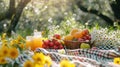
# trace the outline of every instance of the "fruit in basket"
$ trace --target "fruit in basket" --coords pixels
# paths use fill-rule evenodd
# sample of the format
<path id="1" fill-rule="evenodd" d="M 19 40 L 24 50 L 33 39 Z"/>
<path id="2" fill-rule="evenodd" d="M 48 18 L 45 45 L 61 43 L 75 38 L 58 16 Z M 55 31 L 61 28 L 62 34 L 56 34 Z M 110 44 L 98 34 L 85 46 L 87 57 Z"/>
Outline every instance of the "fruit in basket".
<path id="1" fill-rule="evenodd" d="M 81 43 L 80 48 L 83 49 L 89 49 L 90 47 L 90 45 L 86 43 Z"/>
<path id="2" fill-rule="evenodd" d="M 91 40 L 91 35 L 87 35 L 85 36 L 87 40 Z"/>
<path id="3" fill-rule="evenodd" d="M 88 35 L 89 33 L 88 29 L 84 29 L 83 31 L 85 35 Z"/>
<path id="4" fill-rule="evenodd" d="M 80 30 L 76 28 L 75 28 L 71 30 L 70 34 L 73 35 Z"/>
<path id="5" fill-rule="evenodd" d="M 88 46 L 86 46 L 86 43 L 89 43 L 91 39 L 91 36 L 88 30 L 88 29 L 84 29 L 84 30 L 78 30 L 78 29 L 74 29 L 70 32 L 70 34 L 67 35 L 67 36 L 65 36 L 64 40 L 66 48 L 68 48 L 68 49 L 76 49 L 78 48 L 81 47 L 81 48 L 90 48 L 90 45 L 89 44 L 87 44 Z M 83 43 L 83 45 L 79 46 L 80 44 Z M 84 45 L 85 42 L 85 45 Z M 84 45 L 84 46 L 83 45 Z"/>
<path id="6" fill-rule="evenodd" d="M 72 35 L 68 35 L 64 37 L 64 40 L 73 40 L 73 36 Z"/>
<path id="7" fill-rule="evenodd" d="M 72 29 L 69 35 L 65 36 L 64 40 L 79 40 L 77 39 L 81 38 L 85 40 L 90 40 L 91 38 L 91 37 L 89 33 L 88 29 L 81 30 L 74 28 L 76 29 Z"/>
<path id="8" fill-rule="evenodd" d="M 78 38 L 77 42 L 78 41 L 81 42 L 86 41 L 82 38 Z"/>
<path id="9" fill-rule="evenodd" d="M 42 47 L 46 49 L 63 49 L 62 43 L 58 40 L 56 39 L 50 39 L 52 40 L 47 40 L 43 41 L 43 43 Z"/>
<path id="10" fill-rule="evenodd" d="M 80 31 L 78 32 L 77 32 L 72 36 L 77 39 L 79 38 L 82 38 L 83 36 L 82 32 Z"/>
<path id="11" fill-rule="evenodd" d="M 57 39 L 61 39 L 61 36 L 58 34 L 54 34 L 54 36 L 53 37 Z"/>

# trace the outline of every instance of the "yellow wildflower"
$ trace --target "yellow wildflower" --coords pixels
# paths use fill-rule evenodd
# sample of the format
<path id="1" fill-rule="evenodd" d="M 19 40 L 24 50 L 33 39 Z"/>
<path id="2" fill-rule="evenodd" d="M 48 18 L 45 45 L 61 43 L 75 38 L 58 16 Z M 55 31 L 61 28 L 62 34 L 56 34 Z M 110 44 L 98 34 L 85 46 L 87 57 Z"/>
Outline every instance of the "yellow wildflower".
<path id="1" fill-rule="evenodd" d="M 114 63 L 116 64 L 120 64 L 120 58 L 114 58 Z"/>
<path id="2" fill-rule="evenodd" d="M 11 46 L 15 46 L 13 45 L 16 44 L 15 40 L 11 40 L 10 43 Z"/>
<path id="3" fill-rule="evenodd" d="M 18 42 L 19 41 L 22 39 L 20 35 L 18 35 L 17 38 Z"/>
<path id="4" fill-rule="evenodd" d="M 14 44 L 19 44 L 19 40 L 15 39 L 17 40 L 14 40 Z"/>
<path id="5" fill-rule="evenodd" d="M 2 55 L 1 50 L 0 51 L 0 57 L 3 57 L 3 53 Z"/>
<path id="6" fill-rule="evenodd" d="M 11 40 L 10 43 L 11 46 L 15 45 L 14 44 L 14 40 Z"/>
<path id="7" fill-rule="evenodd" d="M 23 49 L 25 46 L 24 44 L 19 44 L 19 47 Z"/>
<path id="8" fill-rule="evenodd" d="M 19 50 L 18 52 L 17 48 L 10 48 L 9 57 L 13 59 L 17 58 L 19 54 Z"/>
<path id="9" fill-rule="evenodd" d="M 7 62 L 5 59 L 5 57 L 0 57 L 0 64 L 6 64 Z"/>
<path id="10" fill-rule="evenodd" d="M 2 46 L 1 50 L 0 50 L 2 55 L 5 57 L 8 56 L 9 52 L 9 48 L 6 46 Z"/>
<path id="11" fill-rule="evenodd" d="M 45 64 L 47 64 L 47 67 L 50 67 L 52 63 L 52 61 L 50 57 L 49 56 L 45 56 Z"/>
<path id="12" fill-rule="evenodd" d="M 24 67 L 34 67 L 33 61 L 32 63 L 29 59 L 28 62 L 27 60 L 24 64 Z"/>
<path id="13" fill-rule="evenodd" d="M 3 41 L 6 37 L 6 33 L 3 33 L 2 35 L 2 39 Z"/>
<path id="14" fill-rule="evenodd" d="M 32 59 L 36 62 L 34 63 L 45 64 L 45 58 L 44 60 L 45 56 L 42 54 L 44 53 L 35 53 L 32 58 L 34 58 Z"/>
<path id="15" fill-rule="evenodd" d="M 25 40 L 22 36 L 18 35 L 17 40 L 19 41 L 21 40 L 25 41 Z"/>
<path id="16" fill-rule="evenodd" d="M 11 40 L 10 43 L 11 46 L 15 46 L 19 44 L 19 41 L 17 40 Z"/>
<path id="17" fill-rule="evenodd" d="M 71 63 L 70 65 L 72 66 L 69 67 L 75 67 L 75 64 Z"/>
<path id="18" fill-rule="evenodd" d="M 7 40 L 3 39 L 5 40 L 2 40 L 2 44 L 7 44 Z"/>
<path id="19" fill-rule="evenodd" d="M 71 63 L 67 60 L 62 60 L 60 63 L 60 67 L 75 67 L 75 64 Z"/>
<path id="20" fill-rule="evenodd" d="M 36 63 L 35 62 L 34 67 L 45 67 L 43 66 L 45 65 Z"/>

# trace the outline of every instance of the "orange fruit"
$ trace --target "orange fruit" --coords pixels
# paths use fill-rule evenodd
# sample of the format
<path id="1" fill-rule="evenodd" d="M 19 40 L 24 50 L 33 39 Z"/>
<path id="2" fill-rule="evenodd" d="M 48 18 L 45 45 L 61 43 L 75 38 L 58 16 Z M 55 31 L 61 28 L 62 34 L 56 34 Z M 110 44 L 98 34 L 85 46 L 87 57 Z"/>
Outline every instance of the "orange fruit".
<path id="1" fill-rule="evenodd" d="M 85 36 L 86 34 L 86 32 L 85 31 L 81 31 L 81 35 Z"/>
<path id="2" fill-rule="evenodd" d="M 80 31 L 76 28 L 75 28 L 71 30 L 70 34 L 73 35 L 77 32 Z"/>
<path id="3" fill-rule="evenodd" d="M 83 32 L 79 31 L 80 32 L 76 32 L 73 36 L 73 37 L 79 39 L 77 38 L 82 38 L 83 36 Z"/>
<path id="4" fill-rule="evenodd" d="M 68 35 L 64 37 L 64 40 L 72 40 L 73 38 L 73 36 L 72 35 Z"/>
<path id="5" fill-rule="evenodd" d="M 79 32 L 78 32 L 74 34 L 73 37 L 75 38 L 79 38 Z"/>

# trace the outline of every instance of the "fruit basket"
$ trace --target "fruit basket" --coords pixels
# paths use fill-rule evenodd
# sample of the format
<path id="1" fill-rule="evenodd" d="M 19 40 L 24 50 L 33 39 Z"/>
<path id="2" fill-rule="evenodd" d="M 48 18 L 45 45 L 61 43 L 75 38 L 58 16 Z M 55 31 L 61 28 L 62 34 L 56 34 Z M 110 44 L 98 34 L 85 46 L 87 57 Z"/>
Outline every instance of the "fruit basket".
<path id="1" fill-rule="evenodd" d="M 90 44 L 89 45 L 91 49 L 92 45 L 89 43 L 91 42 L 85 41 L 75 41 L 67 40 L 63 40 L 65 45 L 63 46 L 67 49 L 79 49 L 82 43 Z"/>
<path id="2" fill-rule="evenodd" d="M 74 29 L 72 30 L 71 31 L 68 35 L 64 36 L 64 39 L 63 40 L 66 48 L 69 49 L 77 49 L 82 47 L 80 46 L 84 47 L 82 48 L 87 47 L 89 46 L 89 48 L 93 47 L 90 45 L 89 45 L 91 40 L 91 36 L 88 30 L 88 29 L 81 30 L 77 29 Z M 83 45 L 81 45 L 81 44 L 82 44 Z M 86 46 L 86 45 L 87 45 L 88 46 Z"/>

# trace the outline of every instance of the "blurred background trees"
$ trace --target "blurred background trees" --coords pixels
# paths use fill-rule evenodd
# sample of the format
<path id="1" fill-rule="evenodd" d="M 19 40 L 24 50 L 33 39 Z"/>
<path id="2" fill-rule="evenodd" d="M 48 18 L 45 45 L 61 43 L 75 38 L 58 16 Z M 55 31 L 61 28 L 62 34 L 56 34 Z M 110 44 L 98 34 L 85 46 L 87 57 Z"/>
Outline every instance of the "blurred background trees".
<path id="1" fill-rule="evenodd" d="M 120 0 L 114 0 L 104 1 L 100 0 L 102 1 L 94 0 L 92 3 L 92 0 L 88 0 L 91 1 L 90 4 L 94 5 L 92 6 L 87 5 L 89 6 L 85 5 L 84 5 L 83 1 L 79 0 L 77 2 L 78 9 L 79 7 L 82 11 L 92 13 L 90 14 L 95 14 L 96 15 L 102 19 L 108 24 L 113 26 L 115 22 L 116 23 L 120 24 L 120 12 L 119 14 L 120 10 Z M 113 15 L 114 16 L 112 20 L 112 17 L 108 16 L 109 14 L 110 16 L 111 11 Z M 109 9 L 111 10 L 107 10 L 106 9 L 110 8 Z M 95 4 L 93 3 L 97 3 L 97 5 Z M 104 10 L 106 10 L 107 11 L 105 12 Z M 107 12 L 108 12 L 109 13 L 105 13 Z"/>
<path id="2" fill-rule="evenodd" d="M 19 21 L 21 15 L 24 8 L 24 6 L 25 8 L 28 2 L 29 4 L 30 0 L 20 0 L 17 5 L 16 7 L 16 0 L 9 0 L 9 5 L 7 10 L 5 11 L 7 12 L 1 13 L 4 15 L 1 15 L 0 19 L 1 21 L 6 19 L 10 20 L 10 22 L 8 26 L 7 31 L 4 32 L 7 32 L 9 36 L 10 34 L 11 36 L 11 31 L 15 31 L 15 27 L 16 27 Z M 4 31 L 4 29 L 2 30 Z"/>
<path id="3" fill-rule="evenodd" d="M 86 26 L 90 28 L 96 25 L 96 24 L 103 27 L 114 26 L 114 23 L 120 23 L 120 12 L 119 14 L 120 6 L 120 0 L 0 0 L 0 10 L 1 8 L 0 15 L 0 32 L 6 32 L 10 34 L 12 30 L 18 33 L 23 33 L 27 35 L 31 33 L 35 29 L 42 31 L 45 31 L 46 35 L 48 32 L 51 33 L 54 31 L 55 31 L 62 34 L 68 33 L 69 29 L 78 27 L 77 28 L 81 27 L 85 28 Z M 65 31 L 65 33 L 62 33 L 62 31 Z M 59 32 L 58 30 L 59 28 Z"/>

